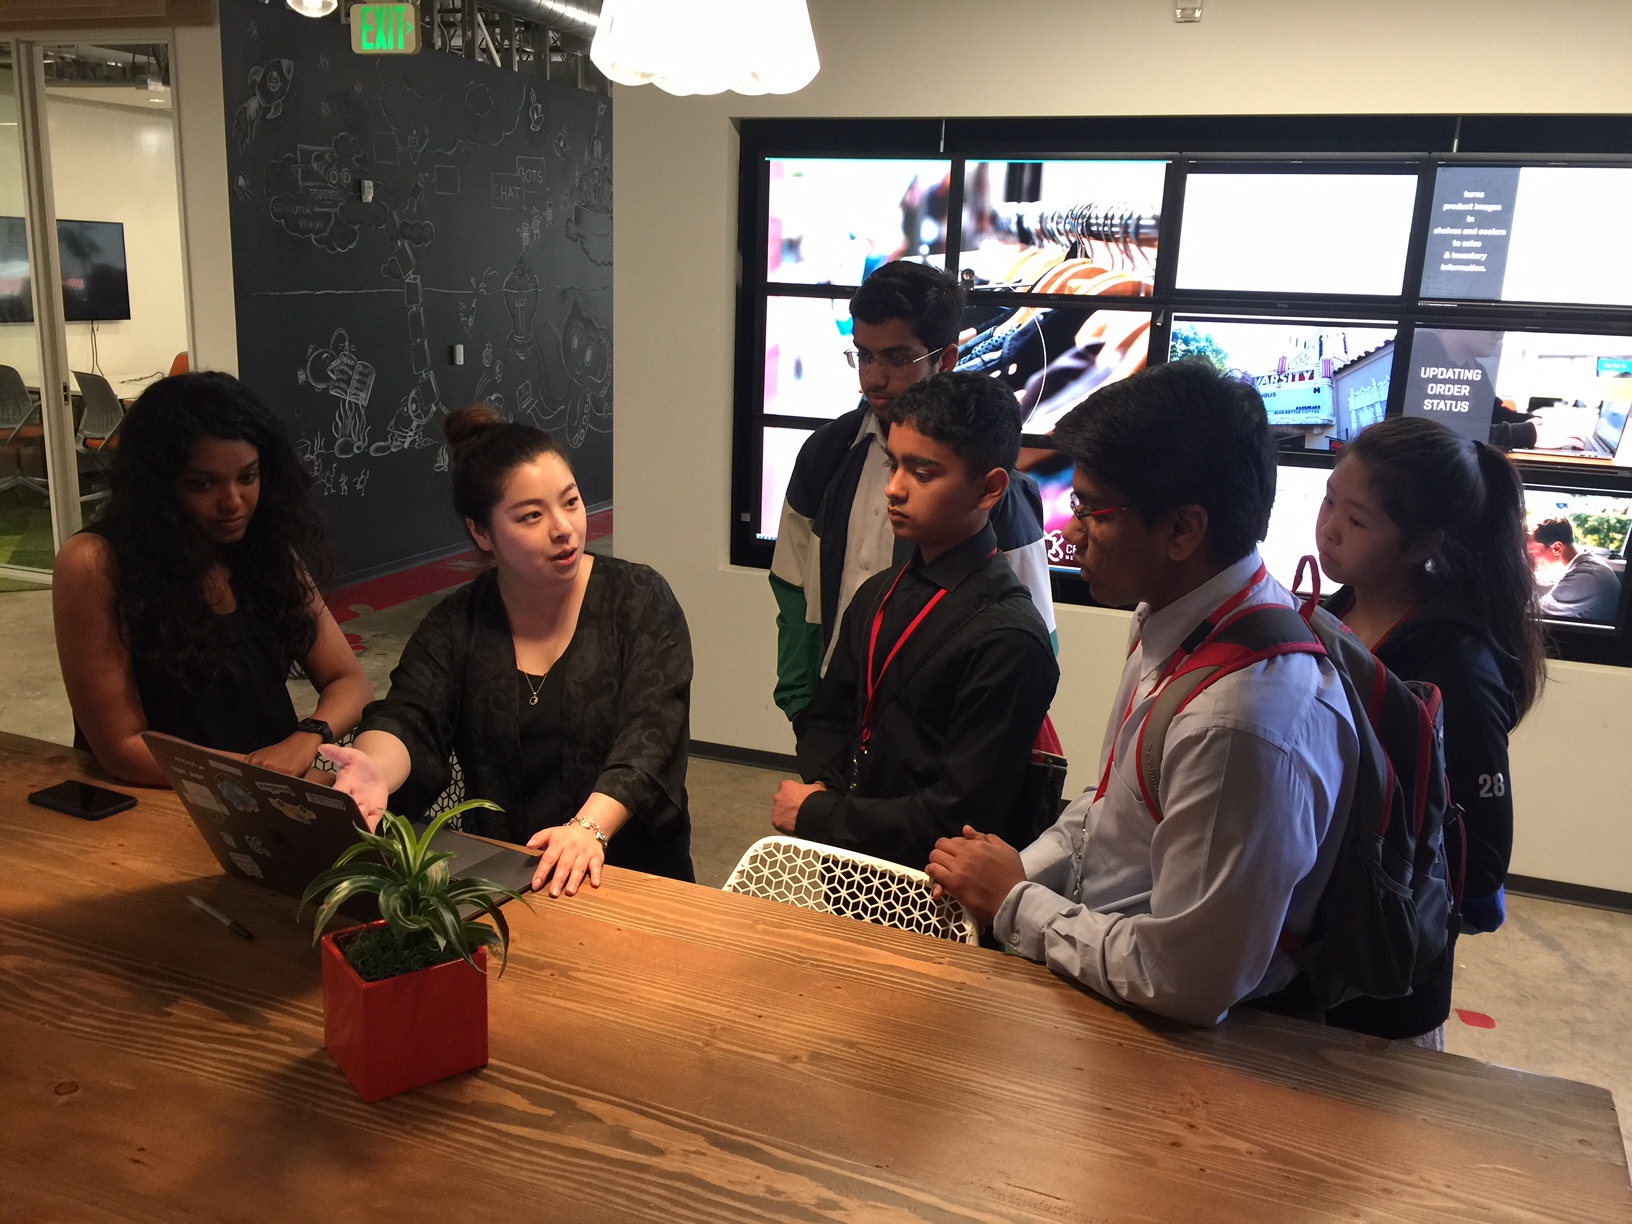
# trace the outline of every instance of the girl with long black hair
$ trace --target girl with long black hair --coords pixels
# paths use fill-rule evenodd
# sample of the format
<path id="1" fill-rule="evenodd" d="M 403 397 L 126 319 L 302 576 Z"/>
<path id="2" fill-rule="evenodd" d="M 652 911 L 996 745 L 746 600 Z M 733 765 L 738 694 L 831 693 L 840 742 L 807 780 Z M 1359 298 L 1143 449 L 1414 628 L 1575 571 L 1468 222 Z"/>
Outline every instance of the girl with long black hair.
<path id="1" fill-rule="evenodd" d="M 666 581 L 648 566 L 587 552 L 587 507 L 566 453 L 550 435 L 482 405 L 455 409 L 445 420 L 454 507 L 491 567 L 433 608 L 414 632 L 391 676 L 390 693 L 366 709 L 354 747 L 325 748 L 323 755 L 341 767 L 334 785 L 353 796 L 372 827 L 386 808 L 417 819 L 443 794 L 457 759 L 467 797 L 491 800 L 503 809 L 466 812 L 464 830 L 542 850 L 533 886 L 572 896 L 583 883 L 598 888 L 604 863 L 691 881 L 690 822 L 686 788 L 692 655 L 685 617 Z"/>
<path id="2" fill-rule="evenodd" d="M 311 497 L 309 478 L 278 422 L 242 383 L 225 373 L 193 373 L 163 379 L 147 388 L 123 420 L 110 471 L 111 495 L 96 521 L 66 543 L 55 561 L 53 607 L 60 666 L 76 722 L 76 744 L 90 748 L 105 769 L 127 782 L 164 786 L 164 779 L 139 735 L 146 729 L 165 732 L 291 775 L 309 770 L 322 743 L 351 729 L 372 694 L 369 683 L 319 593 L 318 583 L 328 572 L 323 530 Z M 285 681 L 299 671 L 320 693 L 312 719 L 298 720 Z"/>
<path id="3" fill-rule="evenodd" d="M 1467 439 L 1433 420 L 1401 417 L 1368 427 L 1346 448 L 1330 478 L 1317 520 L 1316 542 L 1323 572 L 1345 585 L 1325 604 L 1401 678 L 1432 682 L 1442 693 L 1445 755 L 1450 800 L 1464 809 L 1462 829 L 1446 838 L 1452 874 L 1463 879 L 1460 929 L 1494 931 L 1505 919 L 1504 883 L 1512 844 L 1513 806 L 1507 736 L 1538 698 L 1545 680 L 1545 659 L 1527 550 L 1522 480 L 1508 459 L 1490 446 Z M 1441 966 L 1431 981 L 1403 1000 L 1357 1000 L 1327 1012 L 1328 1024 L 1442 1048 L 1444 1023 L 1450 1013 L 1455 927 Z"/>

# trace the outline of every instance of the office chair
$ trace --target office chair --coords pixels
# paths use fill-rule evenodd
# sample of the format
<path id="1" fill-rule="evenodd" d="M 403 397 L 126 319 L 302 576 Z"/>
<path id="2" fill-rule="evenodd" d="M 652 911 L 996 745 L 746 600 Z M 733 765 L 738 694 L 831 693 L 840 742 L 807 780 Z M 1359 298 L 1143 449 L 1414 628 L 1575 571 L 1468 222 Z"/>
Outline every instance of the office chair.
<path id="1" fill-rule="evenodd" d="M 73 371 L 73 375 L 80 388 L 83 410 L 76 427 L 76 448 L 82 456 L 89 456 L 93 462 L 80 461 L 79 468 L 81 478 L 106 476 L 107 459 L 100 453 L 117 445 L 117 435 L 125 414 L 125 408 L 106 379 L 96 374 Z M 105 485 L 86 491 L 82 483 L 81 502 L 95 501 L 110 495 L 110 490 Z"/>
<path id="2" fill-rule="evenodd" d="M 112 444 L 126 411 L 110 384 L 99 375 L 73 370 L 73 376 L 79 386 L 85 409 L 76 429 L 76 446 L 89 454 Z"/>
<path id="3" fill-rule="evenodd" d="M 952 897 L 932 898 L 932 885 L 926 873 L 847 850 L 789 837 L 771 836 L 754 843 L 742 857 L 724 887 L 724 891 L 766 899 L 967 944 L 979 943 L 979 928 Z"/>
<path id="4" fill-rule="evenodd" d="M 0 492 L 26 484 L 34 488 L 33 482 L 24 475 L 23 455 L 25 451 L 38 449 L 43 454 L 43 430 L 37 427 L 29 428 L 28 424 L 38 410 L 19 372 L 13 367 L 0 364 Z"/>
<path id="5" fill-rule="evenodd" d="M 188 352 L 182 351 L 175 356 L 167 376 L 172 377 L 190 372 L 190 360 Z"/>

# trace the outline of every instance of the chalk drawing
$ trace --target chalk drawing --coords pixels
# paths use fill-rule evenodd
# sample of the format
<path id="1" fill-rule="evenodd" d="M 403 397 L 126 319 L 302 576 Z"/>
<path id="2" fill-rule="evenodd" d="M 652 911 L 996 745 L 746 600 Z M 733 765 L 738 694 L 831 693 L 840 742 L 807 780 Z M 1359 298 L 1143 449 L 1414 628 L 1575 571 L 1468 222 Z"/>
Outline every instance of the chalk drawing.
<path id="1" fill-rule="evenodd" d="M 359 359 L 344 329 L 336 329 L 327 346 L 309 345 L 305 366 L 296 374 L 297 382 L 327 393 L 342 400 L 331 427 L 335 439 L 331 453 L 338 459 L 350 458 L 368 449 L 368 425 L 366 411 L 376 377 L 375 366 Z"/>
<path id="2" fill-rule="evenodd" d="M 291 87 L 294 65 L 292 59 L 275 58 L 262 65 L 250 69 L 246 79 L 251 96 L 237 108 L 232 123 L 232 132 L 235 146 L 241 154 L 258 138 L 262 123 L 280 117 Z"/>
<path id="3" fill-rule="evenodd" d="M 575 172 L 572 193 L 573 208 L 565 226 L 568 238 L 579 243 L 593 264 L 610 267 L 613 258 L 612 227 L 612 167 L 599 129 L 606 109 L 605 102 L 597 105 L 596 127 L 583 156 L 583 165 Z"/>

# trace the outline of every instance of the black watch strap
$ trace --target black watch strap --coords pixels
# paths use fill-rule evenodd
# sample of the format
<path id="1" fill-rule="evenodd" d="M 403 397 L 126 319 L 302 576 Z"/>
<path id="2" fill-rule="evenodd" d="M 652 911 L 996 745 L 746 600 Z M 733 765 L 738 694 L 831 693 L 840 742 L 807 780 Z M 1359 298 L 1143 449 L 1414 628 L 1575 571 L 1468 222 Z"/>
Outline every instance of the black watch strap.
<path id="1" fill-rule="evenodd" d="M 327 722 L 314 718 L 307 718 L 299 721 L 296 728 L 298 732 L 313 733 L 318 734 L 324 744 L 334 743 L 336 738 Z"/>

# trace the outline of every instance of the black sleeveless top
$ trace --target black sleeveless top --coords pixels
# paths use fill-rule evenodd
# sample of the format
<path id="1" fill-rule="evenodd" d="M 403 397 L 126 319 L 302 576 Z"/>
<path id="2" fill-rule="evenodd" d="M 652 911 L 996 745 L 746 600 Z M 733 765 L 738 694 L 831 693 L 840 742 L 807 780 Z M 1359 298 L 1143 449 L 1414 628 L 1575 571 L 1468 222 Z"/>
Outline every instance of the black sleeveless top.
<path id="1" fill-rule="evenodd" d="M 132 655 L 133 675 L 148 728 L 218 750 L 245 754 L 274 744 L 294 733 L 298 719 L 286 685 L 286 666 L 274 648 L 256 633 L 241 604 L 234 612 L 212 616 L 209 655 L 218 662 L 209 678 L 183 682 L 154 660 Z M 89 747 L 75 720 L 75 747 Z M 100 535 L 93 526 L 86 531 Z"/>

